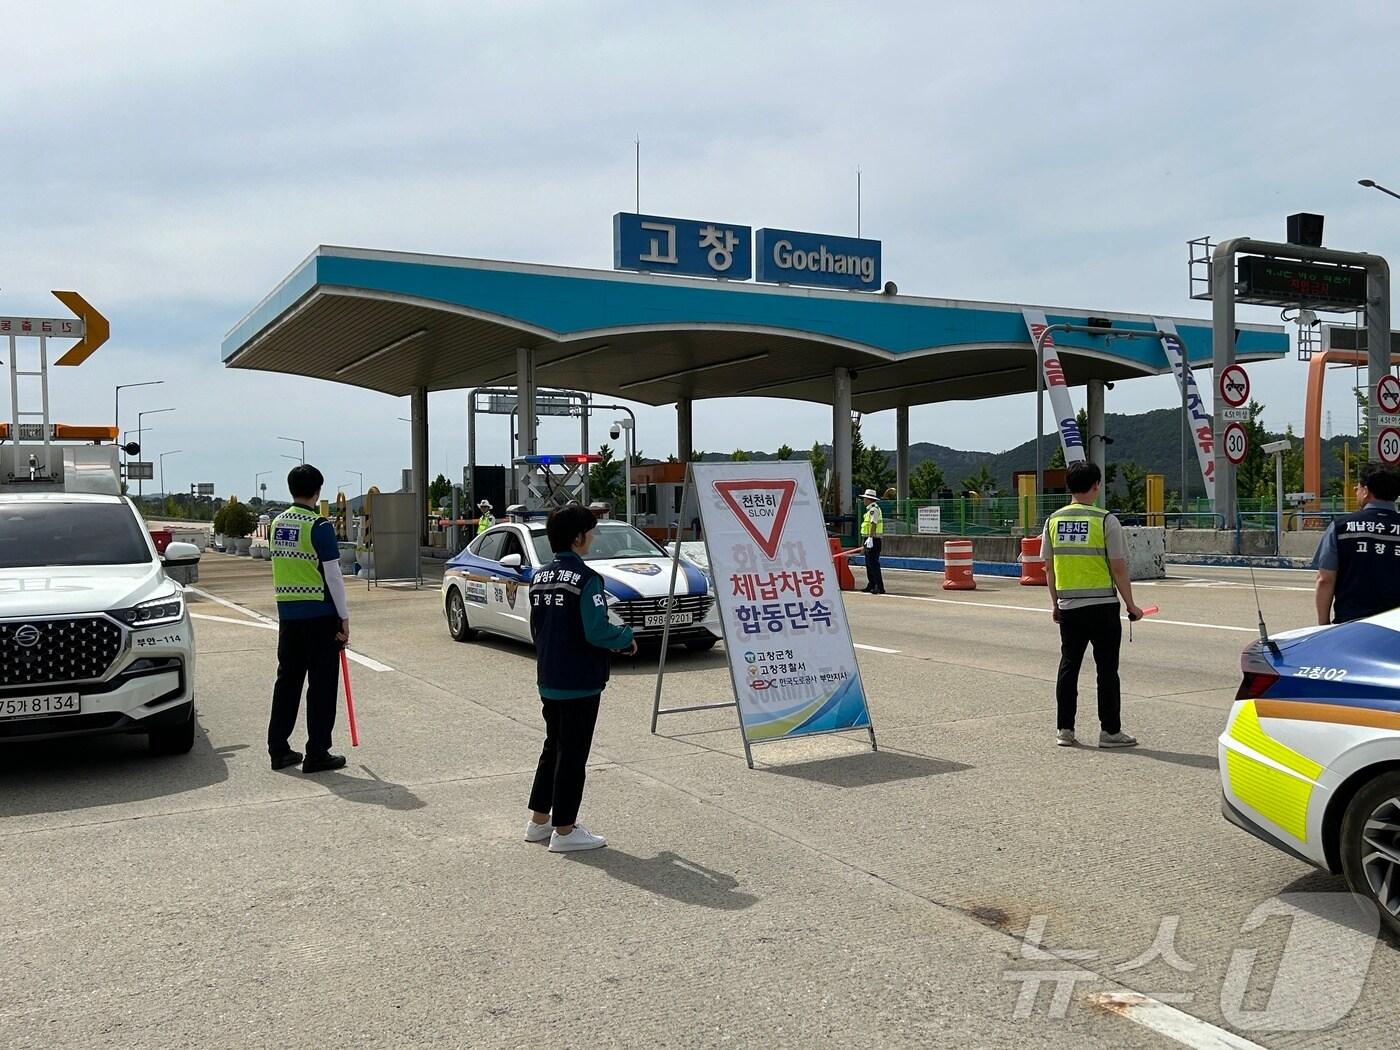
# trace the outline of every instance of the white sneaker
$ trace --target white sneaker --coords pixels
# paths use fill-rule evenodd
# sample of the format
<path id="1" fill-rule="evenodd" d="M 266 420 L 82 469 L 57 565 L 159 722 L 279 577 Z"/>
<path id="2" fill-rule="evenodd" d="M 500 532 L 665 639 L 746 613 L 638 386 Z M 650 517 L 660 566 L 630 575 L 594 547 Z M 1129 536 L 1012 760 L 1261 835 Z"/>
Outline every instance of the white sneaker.
<path id="1" fill-rule="evenodd" d="M 1076 742 L 1075 734 L 1072 729 L 1058 729 L 1056 735 L 1056 745 L 1066 747 L 1074 746 Z"/>
<path id="2" fill-rule="evenodd" d="M 576 824 L 573 831 L 567 835 L 560 835 L 556 830 L 551 836 L 550 840 L 549 851 L 556 853 L 591 850 L 606 846 L 606 841 L 604 837 L 592 834 L 583 824 Z"/>
<path id="3" fill-rule="evenodd" d="M 1136 746 L 1139 742 L 1135 737 L 1124 732 L 1109 734 L 1101 731 L 1099 741 L 1099 748 L 1128 747 Z"/>
<path id="4" fill-rule="evenodd" d="M 538 824 L 528 817 L 525 834 L 525 841 L 532 843 L 544 843 L 550 840 L 552 833 L 552 826 L 547 822 L 543 824 Z"/>

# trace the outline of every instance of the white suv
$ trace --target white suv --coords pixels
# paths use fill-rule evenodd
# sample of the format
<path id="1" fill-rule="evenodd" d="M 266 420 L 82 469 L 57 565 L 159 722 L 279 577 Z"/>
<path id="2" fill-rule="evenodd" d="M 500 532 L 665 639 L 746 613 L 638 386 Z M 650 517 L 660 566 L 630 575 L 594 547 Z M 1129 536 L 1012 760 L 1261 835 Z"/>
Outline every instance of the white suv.
<path id="1" fill-rule="evenodd" d="M 193 633 L 181 585 L 167 577 L 163 568 L 197 563 L 201 552 L 191 543 L 170 543 L 163 560 L 135 507 L 122 496 L 50 492 L 0 493 L 0 743 L 106 733 L 145 733 L 154 754 L 178 754 L 191 750 L 195 731 L 193 695 L 194 652 Z"/>

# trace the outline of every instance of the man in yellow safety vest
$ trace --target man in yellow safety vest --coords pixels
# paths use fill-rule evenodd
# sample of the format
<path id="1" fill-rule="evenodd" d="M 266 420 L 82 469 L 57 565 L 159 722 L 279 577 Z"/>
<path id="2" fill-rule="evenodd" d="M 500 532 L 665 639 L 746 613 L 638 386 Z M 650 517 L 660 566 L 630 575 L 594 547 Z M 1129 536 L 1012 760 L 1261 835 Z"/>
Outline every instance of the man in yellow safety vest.
<path id="1" fill-rule="evenodd" d="M 1086 649 L 1092 644 L 1097 677 L 1100 747 L 1125 747 L 1137 745 L 1137 739 L 1121 730 L 1121 691 L 1118 670 L 1122 630 L 1118 597 L 1125 601 L 1130 622 L 1144 615 L 1133 599 L 1125 538 L 1121 524 L 1114 516 L 1096 505 L 1101 486 L 1101 470 L 1096 464 L 1080 462 L 1068 467 L 1067 482 L 1073 502 L 1049 515 L 1041 541 L 1053 618 L 1061 630 L 1061 657 L 1056 685 L 1058 746 L 1074 746 L 1079 675 Z"/>
<path id="2" fill-rule="evenodd" d="M 883 530 L 883 518 L 878 496 L 874 489 L 866 489 L 862 495 L 865 509 L 861 521 L 861 533 L 865 566 L 868 581 L 864 592 L 882 596 L 885 592 L 880 562 Z"/>

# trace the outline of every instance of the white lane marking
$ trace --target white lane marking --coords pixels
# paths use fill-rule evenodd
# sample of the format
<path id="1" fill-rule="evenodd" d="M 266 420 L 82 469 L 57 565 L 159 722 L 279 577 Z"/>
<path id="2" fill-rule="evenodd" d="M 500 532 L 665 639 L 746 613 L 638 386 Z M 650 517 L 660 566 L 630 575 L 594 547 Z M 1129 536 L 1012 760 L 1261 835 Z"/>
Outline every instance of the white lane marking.
<path id="1" fill-rule="evenodd" d="M 1218 1027 L 1150 997 L 1133 991 L 1099 993 L 1088 998 L 1092 1004 L 1165 1036 L 1194 1050 L 1266 1050 L 1261 1045 Z"/>
<path id="2" fill-rule="evenodd" d="M 885 654 L 898 655 L 902 651 L 894 649 L 860 643 L 853 643 L 854 648 L 862 650 L 871 651 Z"/>
<path id="3" fill-rule="evenodd" d="M 188 585 L 185 589 L 213 602 L 257 620 L 265 624 L 271 624 L 275 625 L 275 621 L 265 615 L 231 601 L 212 594 L 200 588 Z"/>
<path id="4" fill-rule="evenodd" d="M 197 613 L 191 613 L 191 618 L 195 619 L 211 621 L 270 630 L 277 630 L 276 625 L 259 621 L 251 621 L 244 619 L 238 619 L 209 614 Z"/>
<path id="5" fill-rule="evenodd" d="M 199 613 L 191 613 L 192 618 L 201 619 L 250 627 L 278 630 L 277 623 L 262 615 L 231 602 L 208 593 L 196 588 L 188 587 L 187 590 L 192 590 L 210 600 L 234 610 L 243 612 L 258 619 L 244 620 Z M 347 650 L 348 659 L 369 669 L 378 672 L 393 671 L 392 667 L 381 662 L 352 650 Z"/>
<path id="6" fill-rule="evenodd" d="M 889 595 L 889 597 L 941 604 L 1013 611 L 1043 615 L 1048 615 L 1049 609 L 965 600 L 945 599 L 911 595 Z M 1247 633 L 1257 633 L 1257 628 L 1244 627 L 1164 619 L 1154 615 L 1150 618 L 1152 623 L 1159 624 Z M 1138 624 L 1147 622 L 1138 620 Z"/>

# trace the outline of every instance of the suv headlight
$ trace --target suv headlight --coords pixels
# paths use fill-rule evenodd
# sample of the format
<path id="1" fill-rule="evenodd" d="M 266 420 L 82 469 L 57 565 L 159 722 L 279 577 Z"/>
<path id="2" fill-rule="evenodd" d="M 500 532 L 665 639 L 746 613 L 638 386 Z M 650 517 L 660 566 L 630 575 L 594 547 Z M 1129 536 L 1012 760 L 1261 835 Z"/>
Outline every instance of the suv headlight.
<path id="1" fill-rule="evenodd" d="M 171 594 L 144 601 L 133 607 L 116 611 L 112 615 L 122 622 L 133 628 L 139 629 L 178 622 L 183 619 L 185 608 L 183 594 L 180 590 Z"/>

